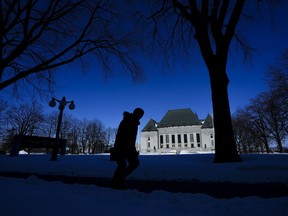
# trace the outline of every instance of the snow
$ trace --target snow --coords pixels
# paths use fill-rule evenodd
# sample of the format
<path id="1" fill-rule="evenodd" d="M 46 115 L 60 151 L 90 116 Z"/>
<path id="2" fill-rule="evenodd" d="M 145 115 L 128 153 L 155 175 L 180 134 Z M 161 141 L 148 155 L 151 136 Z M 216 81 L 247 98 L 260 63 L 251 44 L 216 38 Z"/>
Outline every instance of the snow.
<path id="1" fill-rule="evenodd" d="M 140 192 L 136 189 L 120 190 L 114 190 L 108 187 L 102 187 L 92 184 L 66 184 L 60 181 L 47 181 L 37 177 L 37 174 L 111 178 L 117 163 L 109 161 L 109 155 L 103 155 L 74 155 L 58 156 L 58 161 L 50 161 L 50 155 L 20 155 L 16 157 L 12 157 L 5 155 L 0 155 L 0 173 L 11 172 L 35 173 L 27 178 L 0 177 L 0 214 L 4 216 L 25 215 L 36 216 L 67 215 L 71 216 L 90 215 L 123 215 L 127 216 L 134 215 L 139 216 L 143 215 L 156 216 L 189 215 L 204 216 L 215 215 L 219 216 L 244 215 L 288 215 L 288 195 L 268 198 L 263 198 L 255 195 L 242 197 L 236 196 L 232 198 L 217 198 L 204 193 L 174 193 L 162 190 L 154 190 L 148 193 Z M 257 183 L 277 183 L 288 184 L 288 154 L 254 154 L 240 155 L 245 162 L 239 163 L 213 164 L 213 154 L 185 154 L 183 155 L 140 155 L 141 166 L 129 177 L 129 180 L 174 180 L 186 182 L 193 180 L 204 182 Z"/>

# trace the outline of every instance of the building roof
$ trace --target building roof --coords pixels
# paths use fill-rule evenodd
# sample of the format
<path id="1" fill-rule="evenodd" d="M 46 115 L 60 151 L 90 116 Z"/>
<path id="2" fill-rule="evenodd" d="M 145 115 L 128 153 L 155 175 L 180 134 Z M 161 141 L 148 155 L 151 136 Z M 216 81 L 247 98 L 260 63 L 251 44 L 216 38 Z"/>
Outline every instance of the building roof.
<path id="1" fill-rule="evenodd" d="M 201 128 L 213 128 L 213 121 L 212 116 L 208 114 Z"/>
<path id="2" fill-rule="evenodd" d="M 158 128 L 168 127 L 187 126 L 197 125 L 201 125 L 201 123 L 196 113 L 195 113 L 189 108 L 185 108 L 187 109 L 182 109 L 168 110 L 167 112 L 158 125 Z"/>
<path id="3" fill-rule="evenodd" d="M 158 131 L 157 126 L 157 124 L 155 120 L 151 119 L 150 118 L 148 122 L 142 130 L 142 132 Z"/>

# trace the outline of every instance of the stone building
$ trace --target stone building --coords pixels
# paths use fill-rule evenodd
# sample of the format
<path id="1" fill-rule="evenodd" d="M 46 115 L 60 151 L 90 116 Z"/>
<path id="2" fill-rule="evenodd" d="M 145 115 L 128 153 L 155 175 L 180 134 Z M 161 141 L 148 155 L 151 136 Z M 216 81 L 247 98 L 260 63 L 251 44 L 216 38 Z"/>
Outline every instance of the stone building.
<path id="1" fill-rule="evenodd" d="M 159 123 L 152 119 L 150 119 L 141 132 L 140 145 L 140 152 L 175 153 L 186 152 L 190 153 L 202 151 L 215 151 L 214 137 L 214 133 L 213 120 L 211 115 L 207 115 L 206 120 L 199 120 L 198 116 L 192 110 L 188 108 L 189 109 L 182 109 L 168 110 L 165 115 Z"/>

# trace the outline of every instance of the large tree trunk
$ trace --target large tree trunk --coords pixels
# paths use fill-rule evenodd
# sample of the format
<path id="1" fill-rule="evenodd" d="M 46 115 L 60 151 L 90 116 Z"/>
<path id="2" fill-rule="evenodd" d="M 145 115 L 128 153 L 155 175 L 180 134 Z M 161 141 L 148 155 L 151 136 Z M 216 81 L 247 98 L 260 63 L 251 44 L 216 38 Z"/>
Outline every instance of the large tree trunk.
<path id="1" fill-rule="evenodd" d="M 172 0 L 173 7 L 177 8 L 182 17 L 192 24 L 194 31 L 194 37 L 198 42 L 202 56 L 209 71 L 212 94 L 213 111 L 214 117 L 215 139 L 215 157 L 214 162 L 238 162 L 242 160 L 237 151 L 233 132 L 230 109 L 228 95 L 228 82 L 229 82 L 226 71 L 227 58 L 230 44 L 232 40 L 242 10 L 245 2 L 244 0 L 237 0 L 230 4 L 230 1 L 215 1 L 209 5 L 209 1 L 201 1 L 201 4 L 197 4 L 198 1 L 189 0 L 189 4 L 185 5 L 182 1 Z"/>
<path id="2" fill-rule="evenodd" d="M 234 137 L 229 103 L 228 92 L 228 86 L 229 80 L 226 73 L 226 66 L 218 62 L 212 66 L 208 68 L 210 76 L 210 80 L 212 95 L 213 112 L 214 116 L 215 140 L 215 155 L 214 162 L 217 163 L 234 162 L 238 162 L 242 161 L 242 160 L 237 151 L 236 143 Z"/>

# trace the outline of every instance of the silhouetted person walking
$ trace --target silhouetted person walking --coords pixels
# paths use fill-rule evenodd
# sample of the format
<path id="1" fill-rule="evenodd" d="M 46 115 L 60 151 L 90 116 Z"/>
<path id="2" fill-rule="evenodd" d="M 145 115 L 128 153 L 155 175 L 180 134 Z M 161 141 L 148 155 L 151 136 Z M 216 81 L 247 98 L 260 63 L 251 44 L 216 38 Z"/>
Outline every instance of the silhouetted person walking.
<path id="1" fill-rule="evenodd" d="M 118 165 L 115 171 L 112 181 L 112 188 L 117 189 L 124 189 L 124 182 L 126 177 L 130 174 L 138 167 L 140 163 L 138 157 L 139 153 L 136 150 L 135 144 L 138 128 L 139 123 L 140 125 L 140 120 L 144 114 L 144 110 L 140 108 L 136 108 L 133 113 L 125 112 L 123 114 L 123 120 L 120 122 L 116 136 L 113 152 L 111 152 L 112 156 L 116 160 Z M 128 166 L 126 165 L 128 161 Z"/>

